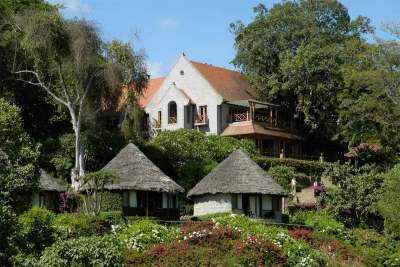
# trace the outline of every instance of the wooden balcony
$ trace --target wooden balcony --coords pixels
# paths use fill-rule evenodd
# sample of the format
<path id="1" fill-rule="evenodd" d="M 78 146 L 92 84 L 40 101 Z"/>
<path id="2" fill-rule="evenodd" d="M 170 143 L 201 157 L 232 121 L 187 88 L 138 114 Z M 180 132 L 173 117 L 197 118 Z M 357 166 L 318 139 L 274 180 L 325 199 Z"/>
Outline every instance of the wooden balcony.
<path id="1" fill-rule="evenodd" d="M 196 116 L 195 119 L 195 125 L 204 125 L 208 124 L 208 116 L 206 115 L 198 115 L 200 116 Z"/>
<path id="2" fill-rule="evenodd" d="M 250 121 L 254 121 L 262 123 L 264 126 L 274 128 L 292 131 L 295 131 L 295 129 L 291 123 L 287 121 L 279 120 L 277 118 L 270 116 L 257 113 L 253 115 L 252 119 L 251 116 L 250 112 L 246 112 L 242 113 L 230 114 L 230 123 L 237 122 Z"/>

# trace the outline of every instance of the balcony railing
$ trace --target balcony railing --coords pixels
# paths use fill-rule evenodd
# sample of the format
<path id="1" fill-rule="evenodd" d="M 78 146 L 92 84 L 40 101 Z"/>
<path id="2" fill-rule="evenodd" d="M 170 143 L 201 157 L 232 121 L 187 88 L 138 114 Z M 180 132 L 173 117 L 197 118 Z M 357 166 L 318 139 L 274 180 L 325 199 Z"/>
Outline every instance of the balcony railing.
<path id="1" fill-rule="evenodd" d="M 262 151 L 261 154 L 268 157 L 285 158 L 290 158 L 306 160 L 310 160 L 315 161 L 320 160 L 320 157 L 316 155 L 309 155 L 297 153 L 288 153 L 284 152 L 282 156 L 282 151 L 281 153 L 268 151 Z"/>
<path id="2" fill-rule="evenodd" d="M 173 116 L 169 117 L 168 118 L 168 122 L 169 124 L 173 124 L 177 123 L 177 118 Z"/>
<path id="3" fill-rule="evenodd" d="M 208 123 L 208 119 L 207 115 L 198 115 L 200 116 L 196 116 L 195 119 L 195 124 L 198 125 L 202 124 L 206 124 Z"/>
<path id="4" fill-rule="evenodd" d="M 281 120 L 271 117 L 267 115 L 259 114 L 254 114 L 254 118 L 253 119 L 254 121 L 263 123 L 265 126 L 270 127 L 289 130 L 295 130 L 295 129 L 291 123 L 287 121 Z M 231 122 L 235 122 L 250 121 L 251 117 L 249 112 L 244 112 L 246 113 L 241 113 L 231 114 L 230 119 Z"/>

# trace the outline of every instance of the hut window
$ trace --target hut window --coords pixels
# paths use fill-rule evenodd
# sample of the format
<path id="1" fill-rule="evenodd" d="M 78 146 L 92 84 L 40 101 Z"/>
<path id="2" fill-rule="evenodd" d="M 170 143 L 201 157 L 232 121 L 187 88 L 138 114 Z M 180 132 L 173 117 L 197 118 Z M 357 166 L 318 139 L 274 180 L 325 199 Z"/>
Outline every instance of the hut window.
<path id="1" fill-rule="evenodd" d="M 137 207 L 137 196 L 136 191 L 129 191 L 129 206 L 132 207 Z"/>
<path id="2" fill-rule="evenodd" d="M 232 209 L 239 209 L 239 210 L 243 209 L 242 204 L 242 194 L 232 194 Z"/>
<path id="3" fill-rule="evenodd" d="M 265 210 L 272 210 L 272 199 L 270 195 L 263 195 L 262 198 L 262 209 Z"/>
<path id="4" fill-rule="evenodd" d="M 169 124 L 173 124 L 177 122 L 177 106 L 176 102 L 172 101 L 168 103 L 168 122 Z"/>
<path id="5" fill-rule="evenodd" d="M 231 200 L 232 205 L 232 209 L 237 209 L 237 196 L 236 194 L 232 194 L 231 197 L 232 197 Z"/>
<path id="6" fill-rule="evenodd" d="M 162 208 L 168 208 L 168 201 L 169 195 L 167 193 L 163 192 L 162 195 Z"/>
<path id="7" fill-rule="evenodd" d="M 123 206 L 126 207 L 137 207 L 137 195 L 136 191 L 124 191 L 123 194 Z"/>
<path id="8" fill-rule="evenodd" d="M 242 204 L 242 194 L 238 194 L 237 197 L 237 209 L 243 209 Z"/>

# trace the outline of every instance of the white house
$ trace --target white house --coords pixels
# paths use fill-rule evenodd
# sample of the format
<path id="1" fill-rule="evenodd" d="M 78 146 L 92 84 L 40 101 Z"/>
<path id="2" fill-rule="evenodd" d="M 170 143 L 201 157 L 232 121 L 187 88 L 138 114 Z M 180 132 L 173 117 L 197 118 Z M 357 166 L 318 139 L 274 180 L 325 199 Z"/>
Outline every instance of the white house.
<path id="1" fill-rule="evenodd" d="M 289 155 L 301 154 L 301 137 L 297 135 L 293 118 L 280 111 L 280 106 L 259 101 L 256 90 L 247 81 L 243 75 L 235 71 L 189 60 L 183 53 L 176 63 L 165 77 L 150 80 L 148 86 L 143 95 L 139 100 L 139 103 L 146 113 L 148 129 L 150 136 L 155 134 L 160 130 L 173 130 L 183 128 L 195 129 L 210 134 L 218 134 L 242 138 L 249 138 L 253 140 L 260 151 L 272 155 L 278 155 L 283 151 Z"/>

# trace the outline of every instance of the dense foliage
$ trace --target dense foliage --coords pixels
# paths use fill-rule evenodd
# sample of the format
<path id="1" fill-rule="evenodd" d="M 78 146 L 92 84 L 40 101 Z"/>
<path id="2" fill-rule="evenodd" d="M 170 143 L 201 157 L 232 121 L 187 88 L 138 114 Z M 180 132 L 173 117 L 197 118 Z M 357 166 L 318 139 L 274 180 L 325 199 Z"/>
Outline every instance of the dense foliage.
<path id="1" fill-rule="evenodd" d="M 332 133 L 333 127 L 337 116 L 338 96 L 343 88 L 343 78 L 341 74 L 341 65 L 344 60 L 342 55 L 347 48 L 347 43 L 356 40 L 360 40 L 362 34 L 370 31 L 368 19 L 361 17 L 351 20 L 347 10 L 339 1 L 321 1 L 305 0 L 301 1 L 287 1 L 275 4 L 269 11 L 261 4 L 255 8 L 255 20 L 245 26 L 242 22 L 230 25 L 235 35 L 235 46 L 237 50 L 233 63 L 240 68 L 257 88 L 264 99 L 277 101 L 293 113 L 299 112 L 309 129 L 326 134 Z"/>
<path id="2" fill-rule="evenodd" d="M 398 209 L 400 206 L 400 165 L 396 165 L 394 168 L 384 175 L 384 184 L 381 197 L 378 203 L 378 210 L 384 219 L 385 231 L 392 239 L 400 240 L 400 213 Z"/>
<path id="3" fill-rule="evenodd" d="M 289 158 L 285 158 L 281 159 L 280 158 L 262 157 L 254 157 L 255 161 L 265 170 L 267 171 L 271 168 L 277 166 L 284 166 L 295 169 L 297 173 L 301 173 L 305 174 L 309 176 L 320 177 L 324 173 L 326 169 L 330 168 L 332 165 L 331 163 L 315 161 L 303 160 Z"/>
<path id="4" fill-rule="evenodd" d="M 370 225 L 379 228 L 381 227 L 380 218 L 376 205 L 382 192 L 382 175 L 372 168 L 370 167 L 365 167 L 357 169 L 348 168 L 344 167 L 345 171 L 343 176 L 343 171 L 336 172 L 336 180 L 337 187 L 331 188 L 323 197 L 323 201 L 329 209 L 333 211 L 347 224 L 352 226 L 361 225 L 359 224 Z M 336 168 L 342 169 L 343 167 L 340 166 Z"/>
<path id="5" fill-rule="evenodd" d="M 243 139 L 241 140 L 214 135 L 208 135 L 194 130 L 186 129 L 181 129 L 174 131 L 162 131 L 156 137 L 150 141 L 150 145 L 155 146 L 156 150 L 151 154 L 147 154 L 152 160 L 156 155 L 155 162 L 159 162 L 160 153 L 163 157 L 162 161 L 166 160 L 176 173 L 178 183 L 182 185 L 185 189 L 190 189 L 202 178 L 212 170 L 216 165 L 227 157 L 235 149 L 240 148 L 251 155 L 257 155 L 254 143 L 249 140 Z"/>
<path id="6" fill-rule="evenodd" d="M 290 185 L 291 179 L 295 177 L 296 176 L 296 172 L 294 167 L 292 167 L 281 165 L 282 166 L 278 166 L 280 165 L 269 168 L 268 173 L 273 179 L 285 189 L 289 192 L 290 190 Z"/>
<path id="7" fill-rule="evenodd" d="M 114 236 L 106 235 L 102 237 L 82 237 L 75 239 L 58 241 L 51 246 L 45 249 L 37 264 L 40 266 L 68 267 L 69 266 L 100 266 L 104 267 L 113 266 L 122 266 L 123 254 L 120 246 Z"/>
<path id="8" fill-rule="evenodd" d="M 1 227 L 0 234 L 0 265 L 7 265 L 10 256 L 15 252 L 13 248 L 17 233 L 16 224 L 16 214 L 25 210 L 30 205 L 32 193 L 37 191 L 39 172 L 38 166 L 36 165 L 39 154 L 39 146 L 34 144 L 33 140 L 27 135 L 23 128 L 21 118 L 19 113 L 20 109 L 14 105 L 8 103 L 4 99 L 0 98 L 0 223 Z"/>

